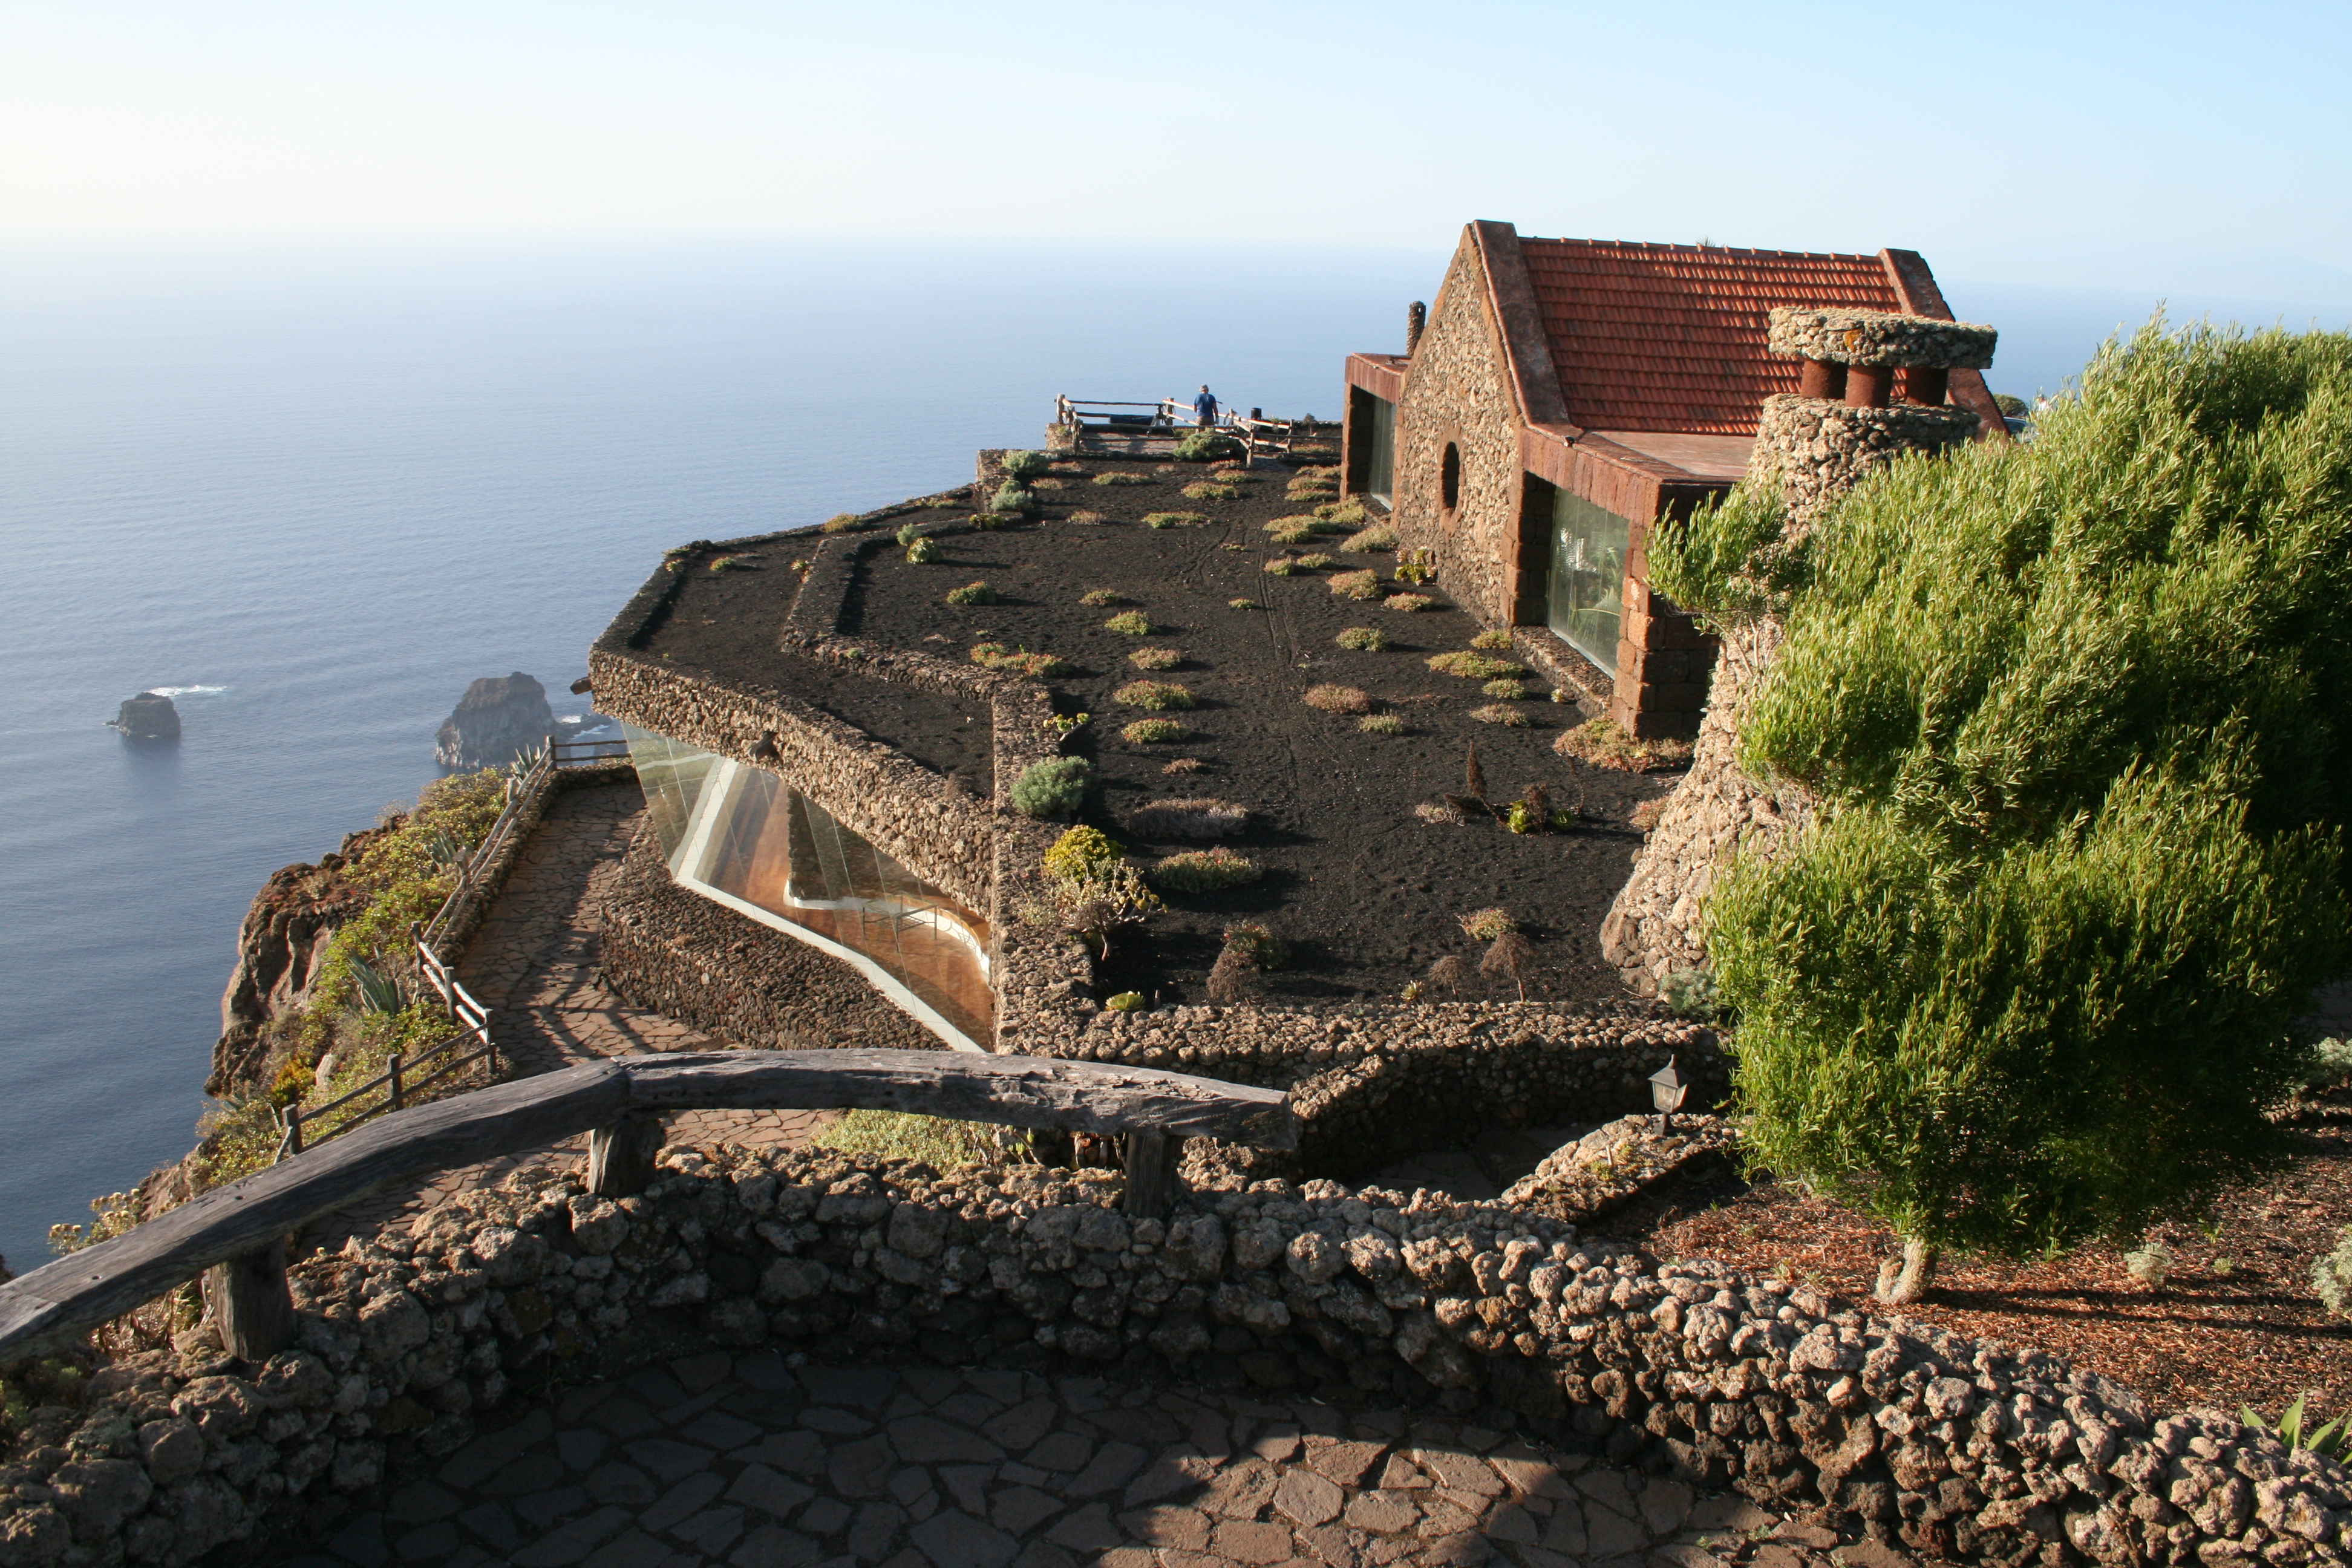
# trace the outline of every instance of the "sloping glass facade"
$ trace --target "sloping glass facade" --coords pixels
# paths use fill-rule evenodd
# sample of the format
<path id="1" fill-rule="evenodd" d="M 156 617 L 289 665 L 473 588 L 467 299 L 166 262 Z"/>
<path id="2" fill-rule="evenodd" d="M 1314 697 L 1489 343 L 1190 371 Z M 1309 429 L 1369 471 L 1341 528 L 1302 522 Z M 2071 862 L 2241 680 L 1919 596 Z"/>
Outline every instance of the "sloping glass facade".
<path id="1" fill-rule="evenodd" d="M 1615 678 L 1621 629 L 1624 569 L 1632 529 L 1630 520 L 1561 489 L 1553 490 L 1552 531 L 1546 607 L 1549 627 L 1612 678 Z"/>
<path id="2" fill-rule="evenodd" d="M 984 920 L 884 855 L 776 774 L 625 724 L 630 750 L 674 881 L 852 963 L 899 1005 L 959 1048 L 984 1049 L 992 1037 L 993 995 L 989 978 L 990 933 Z"/>
<path id="3" fill-rule="evenodd" d="M 1370 454 L 1366 489 L 1369 494 L 1384 506 L 1392 506 L 1396 445 L 1396 405 L 1385 399 L 1370 395 Z"/>

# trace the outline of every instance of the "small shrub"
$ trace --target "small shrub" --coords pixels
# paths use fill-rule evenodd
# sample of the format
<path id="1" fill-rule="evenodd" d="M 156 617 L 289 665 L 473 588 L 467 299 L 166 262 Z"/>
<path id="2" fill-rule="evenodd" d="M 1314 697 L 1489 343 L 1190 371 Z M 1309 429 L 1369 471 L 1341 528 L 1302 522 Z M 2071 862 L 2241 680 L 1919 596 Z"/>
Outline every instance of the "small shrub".
<path id="1" fill-rule="evenodd" d="M 1375 524 L 1350 535 L 1343 543 L 1343 549 L 1352 552 L 1370 552 L 1392 551 L 1397 547 L 1399 537 L 1395 529 L 1389 524 Z"/>
<path id="2" fill-rule="evenodd" d="M 1397 582 L 1418 584 L 1431 581 L 1436 573 L 1433 551 L 1423 547 L 1402 554 L 1392 574 Z"/>
<path id="3" fill-rule="evenodd" d="M 1080 603 L 1087 605 L 1106 607 L 1129 604 L 1134 602 L 1116 591 L 1105 589 L 1092 590 L 1081 596 Z"/>
<path id="4" fill-rule="evenodd" d="M 1248 815 L 1245 807 L 1215 798 L 1185 798 L 1150 801 L 1130 812 L 1129 819 L 1148 836 L 1201 839 L 1230 837 L 1245 827 Z"/>
<path id="5" fill-rule="evenodd" d="M 909 522 L 901 526 L 894 535 L 897 543 L 902 546 L 910 546 L 919 539 L 924 536 L 919 523 Z"/>
<path id="6" fill-rule="evenodd" d="M 2347 1226 L 2340 1232 L 2333 1249 L 2315 1261 L 2311 1270 L 2312 1285 L 2328 1310 L 2336 1316 L 2352 1318 L 2352 1226 Z"/>
<path id="7" fill-rule="evenodd" d="M 1370 570 L 1361 570 L 1336 574 L 1328 580 L 1331 593 L 1360 601 L 1381 599 L 1383 592 L 1382 585 L 1376 573 Z"/>
<path id="8" fill-rule="evenodd" d="M 950 591 L 946 596 L 946 602 L 950 605 L 964 605 L 994 604 L 998 597 L 992 585 L 982 580 Z"/>
<path id="9" fill-rule="evenodd" d="M 1356 651 L 1383 651 L 1390 646 L 1388 637 L 1380 628 L 1368 626 L 1350 626 L 1343 629 L 1335 636 L 1335 642 L 1340 647 Z"/>
<path id="10" fill-rule="evenodd" d="M 1058 737 L 1066 737 L 1070 733 L 1089 724 L 1093 716 L 1087 712 L 1081 711 L 1072 714 L 1052 713 L 1041 720 L 1041 727 Z"/>
<path id="11" fill-rule="evenodd" d="M 1145 996 L 1139 993 L 1129 991 L 1117 994 L 1108 998 L 1105 1005 L 1108 1009 L 1121 1012 L 1131 1012 L 1143 1010 L 1147 1005 Z"/>
<path id="12" fill-rule="evenodd" d="M 1286 946 L 1264 921 L 1245 920 L 1227 928 L 1223 934 L 1223 949 L 1238 953 L 1255 969 L 1265 972 L 1280 969 L 1289 957 Z"/>
<path id="13" fill-rule="evenodd" d="M 1312 526 L 1296 520 L 1280 520 L 1267 526 L 1265 530 L 1274 542 L 1286 545 L 1301 544 L 1315 537 L 1317 531 Z"/>
<path id="14" fill-rule="evenodd" d="M 1482 959 L 1479 968 L 1482 974 L 1497 981 L 1508 980 L 1516 986 L 1518 999 L 1523 1002 L 1527 999 L 1527 976 L 1536 956 L 1535 945 L 1526 937 L 1515 930 L 1496 937 Z"/>
<path id="15" fill-rule="evenodd" d="M 1049 491 L 1059 490 L 1066 488 L 1066 481 L 1058 478 L 1046 477 L 1032 479 L 1029 482 L 1031 489 L 1041 491 Z"/>
<path id="16" fill-rule="evenodd" d="M 1717 979 L 1711 968 L 1686 967 L 1671 971 L 1660 984 L 1660 996 L 1669 1009 L 1679 1016 L 1705 1022 L 1714 1021 L 1722 1012 L 1722 1001 Z"/>
<path id="17" fill-rule="evenodd" d="M 1261 989 L 1257 968 L 1240 951 L 1228 947 L 1221 950 L 1206 981 L 1205 988 L 1208 1000 L 1216 1004 L 1229 1005 L 1243 1002 Z"/>
<path id="18" fill-rule="evenodd" d="M 1050 654 L 1013 648 L 998 643 L 982 643 L 969 650 L 971 661 L 988 668 L 1013 673 L 1034 679 L 1045 679 L 1067 673 L 1069 668 L 1064 660 Z"/>
<path id="19" fill-rule="evenodd" d="M 1359 731 L 1391 737 L 1403 735 L 1409 732 L 1409 726 L 1401 717 L 1386 714 L 1368 715 L 1359 721 Z"/>
<path id="20" fill-rule="evenodd" d="M 2160 1240 L 2154 1240 L 2125 1255 L 2126 1270 L 2137 1283 L 2152 1291 L 2162 1291 L 2178 1263 L 2177 1257 L 2172 1248 Z"/>
<path id="21" fill-rule="evenodd" d="M 1091 764 L 1083 758 L 1059 756 L 1029 765 L 1017 779 L 1010 795 L 1013 807 L 1028 816 L 1042 818 L 1073 815 L 1083 803 L 1091 776 Z"/>
<path id="22" fill-rule="evenodd" d="M 1018 512 L 1003 512 L 989 511 L 971 514 L 968 519 L 968 525 L 975 530 L 984 531 L 996 531 L 1023 521 Z"/>
<path id="23" fill-rule="evenodd" d="M 1467 961 L 1460 954 L 1448 954 L 1434 961 L 1428 971 L 1430 985 L 1458 995 L 1470 979 L 1471 972 Z"/>
<path id="24" fill-rule="evenodd" d="M 1476 721 L 1507 727 L 1528 727 L 1531 721 L 1522 709 L 1501 703 L 1493 703 L 1472 709 L 1470 715 Z"/>
<path id="25" fill-rule="evenodd" d="M 861 531 L 868 525 L 856 514 L 835 514 L 821 526 L 821 531 L 827 534 L 835 534 Z"/>
<path id="26" fill-rule="evenodd" d="M 1049 472 L 1061 475 L 1082 476 L 1086 470 L 1083 463 L 1073 460 L 1061 460 L 1049 463 Z"/>
<path id="27" fill-rule="evenodd" d="M 1109 618 L 1103 624 L 1105 628 L 1123 635 L 1139 636 L 1149 635 L 1155 627 L 1145 614 L 1136 611 L 1127 611 Z"/>
<path id="28" fill-rule="evenodd" d="M 1145 744 L 1178 742 L 1190 738 L 1192 731 L 1181 721 L 1164 719 L 1152 719 L 1134 721 L 1121 731 L 1122 737 L 1131 743 Z"/>
<path id="29" fill-rule="evenodd" d="M 1315 508 L 1315 516 L 1333 527 L 1335 531 L 1354 527 L 1366 521 L 1368 515 L 1360 502 L 1349 500 L 1328 502 Z"/>
<path id="30" fill-rule="evenodd" d="M 1635 740 L 1612 721 L 1601 717 L 1562 732 L 1552 744 L 1556 753 L 1592 765 L 1624 772 L 1639 773 L 1675 768 L 1688 763 L 1692 750 L 1687 742 L 1667 739 Z"/>
<path id="31" fill-rule="evenodd" d="M 1000 466 L 1007 476 L 1015 479 L 1026 479 L 1047 471 L 1052 467 L 1051 460 L 1043 453 L 1032 450 L 1006 451 L 1000 459 Z"/>
<path id="32" fill-rule="evenodd" d="M 715 558 L 709 563 L 709 570 L 714 573 L 757 570 L 757 557 L 747 555 L 723 555 Z"/>
<path id="33" fill-rule="evenodd" d="M 2352 1042 L 2332 1037 L 2317 1041 L 2301 1076 L 2301 1087 L 2306 1091 L 2333 1089 L 2352 1080 Z"/>
<path id="34" fill-rule="evenodd" d="M 1327 568 L 1336 563 L 1334 557 L 1325 553 L 1317 552 L 1301 555 L 1295 558 L 1295 564 L 1302 570 L 1316 571 Z"/>
<path id="35" fill-rule="evenodd" d="M 1228 601 L 1228 608 L 1238 611 L 1249 611 L 1264 609 L 1264 605 L 1256 601 L 1246 598 L 1235 598 Z"/>
<path id="36" fill-rule="evenodd" d="M 1191 511 L 1155 511 L 1145 515 L 1143 521 L 1146 526 L 1155 530 L 1204 526 L 1210 521 L 1206 514 Z"/>
<path id="37" fill-rule="evenodd" d="M 1667 803 L 1667 797 L 1662 796 L 1639 803 L 1629 815 L 1628 822 L 1634 829 L 1646 834 L 1654 830 L 1664 815 Z"/>
<path id="38" fill-rule="evenodd" d="M 1173 759 L 1164 764 L 1160 770 L 1163 775 L 1177 775 L 1187 774 L 1202 771 L 1206 765 L 1198 757 L 1185 756 Z"/>
<path id="39" fill-rule="evenodd" d="M 1263 531 L 1271 534 L 1294 530 L 1311 534 L 1343 531 L 1336 526 L 1315 516 L 1300 514 L 1277 518 L 1263 525 Z"/>
<path id="40" fill-rule="evenodd" d="M 1322 711 L 1333 713 L 1361 714 L 1369 712 L 1372 705 L 1369 694 L 1360 689 L 1336 684 L 1319 684 L 1308 689 L 1302 699 L 1307 705 Z"/>
<path id="41" fill-rule="evenodd" d="M 1300 569 L 1295 557 L 1281 557 L 1265 563 L 1264 571 L 1268 574 L 1286 577 L 1296 574 Z"/>
<path id="42" fill-rule="evenodd" d="M 1161 858 L 1149 875 L 1150 882 L 1165 890 L 1183 894 L 1201 894 L 1256 881 L 1263 876 L 1261 868 L 1243 855 L 1221 846 L 1202 850 L 1185 851 Z"/>
<path id="43" fill-rule="evenodd" d="M 1428 609 L 1436 604 L 1436 600 L 1429 596 L 1410 593 L 1390 595 L 1384 602 L 1385 607 L 1406 613 L 1416 613 Z"/>
<path id="44" fill-rule="evenodd" d="M 1180 649 L 1163 647 L 1143 647 L 1132 651 L 1128 657 L 1130 663 L 1139 668 L 1156 671 L 1173 668 L 1184 663 L 1184 655 Z"/>
<path id="45" fill-rule="evenodd" d="M 1424 823 L 1434 825 L 1463 826 L 1468 822 L 1467 815 L 1449 801 L 1418 803 L 1414 808 L 1416 816 Z"/>
<path id="46" fill-rule="evenodd" d="M 1459 924 L 1465 934 L 1475 942 L 1491 942 L 1517 929 L 1516 923 L 1507 910 L 1500 907 L 1490 907 L 1474 911 L 1459 918 Z"/>
<path id="47" fill-rule="evenodd" d="M 1114 693 L 1114 700 L 1122 705 L 1152 711 L 1188 710 L 1197 707 L 1197 700 L 1186 687 L 1177 683 L 1140 680 L 1125 684 Z"/>
<path id="48" fill-rule="evenodd" d="M 1482 680 L 1523 675 L 1527 671 L 1520 665 L 1469 650 L 1458 650 L 1431 657 L 1424 662 L 1431 670 L 1460 678 Z"/>
<path id="49" fill-rule="evenodd" d="M 1242 493 L 1240 488 L 1232 484 L 1203 480 L 1186 485 L 1181 492 L 1188 499 L 1198 500 L 1227 500 L 1238 499 Z"/>
<path id="50" fill-rule="evenodd" d="M 991 500 L 989 510 L 993 512 L 1025 514 L 1034 511 L 1037 505 L 1034 494 L 1016 482 L 1008 481 L 998 489 Z"/>
<path id="51" fill-rule="evenodd" d="M 1316 500 L 1337 496 L 1337 484 L 1326 478 L 1300 476 L 1292 478 L 1286 486 L 1286 498 L 1293 501 Z"/>
<path id="52" fill-rule="evenodd" d="M 905 551 L 905 559 L 910 563 L 928 563 L 939 558 L 940 552 L 936 542 L 928 537 L 917 538 Z"/>
<path id="53" fill-rule="evenodd" d="M 1095 827 L 1082 825 L 1069 828 L 1045 853 L 1041 863 L 1046 874 L 1062 882 L 1093 881 L 1120 861 L 1123 847 Z"/>
<path id="54" fill-rule="evenodd" d="M 1084 525 L 1100 525 L 1107 521 L 1104 514 L 1087 510 L 1082 510 L 1070 512 L 1066 521 L 1072 524 Z"/>
<path id="55" fill-rule="evenodd" d="M 1482 686 L 1482 692 L 1485 696 L 1500 700 L 1513 701 L 1525 700 L 1529 694 L 1529 689 L 1522 682 L 1515 679 L 1505 678 L 1487 681 Z"/>
<path id="56" fill-rule="evenodd" d="M 1033 1162 L 1031 1134 L 1022 1130 L 891 1110 L 850 1108 L 810 1137 L 810 1146 L 922 1162 L 943 1173 L 965 1165 Z"/>
<path id="57" fill-rule="evenodd" d="M 1113 470 L 1097 474 L 1091 480 L 1093 485 L 1105 488 L 1148 486 L 1157 482 L 1151 476 L 1139 472 L 1124 470 Z"/>
<path id="58" fill-rule="evenodd" d="M 1195 429 L 1181 439 L 1173 452 L 1173 457 L 1180 462 L 1207 463 L 1244 455 L 1245 449 L 1237 438 L 1217 431 Z"/>
<path id="59" fill-rule="evenodd" d="M 1512 637 L 1508 631 L 1497 628 L 1489 628 L 1475 635 L 1471 640 L 1471 645 L 1474 648 L 1491 651 L 1508 651 L 1512 646 Z"/>

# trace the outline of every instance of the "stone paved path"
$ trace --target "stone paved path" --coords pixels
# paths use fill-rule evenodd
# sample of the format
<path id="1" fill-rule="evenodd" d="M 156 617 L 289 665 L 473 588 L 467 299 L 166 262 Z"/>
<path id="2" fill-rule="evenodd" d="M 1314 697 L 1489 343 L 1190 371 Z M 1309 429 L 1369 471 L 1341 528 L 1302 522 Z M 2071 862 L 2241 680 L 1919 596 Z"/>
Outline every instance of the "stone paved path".
<path id="1" fill-rule="evenodd" d="M 1228 1568 L 1507 1563 L 1525 1568 L 1718 1568 L 1705 1542 L 1759 1537 L 1782 1521 L 1739 1498 L 1695 1495 L 1687 1486 L 1537 1449 L 1506 1435 L 1445 1420 L 999 1371 L 796 1367 L 773 1351 L 739 1357 L 716 1350 L 559 1395 L 507 1429 L 485 1436 L 284 1568 L 383 1568 L 397 1563 L 567 1568 Z"/>
<path id="2" fill-rule="evenodd" d="M 489 1011 L 501 1054 L 527 1075 L 604 1058 L 649 1052 L 724 1048 L 724 1044 L 659 1014 L 630 1007 L 601 988 L 595 977 L 603 895 L 643 816 L 643 796 L 635 783 L 570 790 L 556 795 L 459 963 L 460 980 Z M 585 1134 L 554 1148 L 445 1173 L 355 1205 L 306 1233 L 304 1241 L 333 1250 L 351 1234 L 408 1219 L 461 1191 L 496 1183 L 524 1164 L 575 1163 L 585 1159 Z M 801 1143 L 834 1113 L 694 1111 L 665 1118 L 670 1141 L 706 1147 L 723 1141 L 754 1146 Z"/>

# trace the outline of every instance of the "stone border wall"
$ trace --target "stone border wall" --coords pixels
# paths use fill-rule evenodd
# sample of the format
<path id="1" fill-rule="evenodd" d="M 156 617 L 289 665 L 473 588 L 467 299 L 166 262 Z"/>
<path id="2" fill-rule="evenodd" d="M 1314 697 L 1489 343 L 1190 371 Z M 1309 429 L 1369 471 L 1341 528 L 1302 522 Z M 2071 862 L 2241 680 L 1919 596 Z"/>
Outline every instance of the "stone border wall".
<path id="1" fill-rule="evenodd" d="M 1706 1263 L 1664 1266 L 1523 1210 L 1314 1183 L 1187 1195 L 1166 1222 L 1121 1215 L 1114 1173 L 969 1166 L 950 1175 L 873 1155 L 726 1148 L 665 1152 L 665 1171 L 643 1195 L 609 1202 L 541 1167 L 424 1214 L 410 1227 L 293 1267 L 299 1346 L 256 1366 L 235 1362 L 199 1334 L 99 1370 L 81 1405 L 37 1408 L 0 1478 L 0 1562 L 181 1564 L 257 1532 L 324 1532 L 365 1492 L 458 1450 L 515 1390 L 617 1372 L 698 1342 L 746 1348 L 774 1342 L 832 1358 L 881 1356 L 1388 1397 L 1517 1413 L 1512 1425 L 1625 1462 L 1643 1458 L 1781 1507 L 1820 1503 L 1877 1538 L 1991 1563 L 2265 1563 L 2276 1568 L 2352 1562 L 2352 1476 L 2210 1411 L 2157 1419 L 2135 1394 L 2056 1360 L 1833 1306 L 1790 1281 L 1752 1279 Z"/>

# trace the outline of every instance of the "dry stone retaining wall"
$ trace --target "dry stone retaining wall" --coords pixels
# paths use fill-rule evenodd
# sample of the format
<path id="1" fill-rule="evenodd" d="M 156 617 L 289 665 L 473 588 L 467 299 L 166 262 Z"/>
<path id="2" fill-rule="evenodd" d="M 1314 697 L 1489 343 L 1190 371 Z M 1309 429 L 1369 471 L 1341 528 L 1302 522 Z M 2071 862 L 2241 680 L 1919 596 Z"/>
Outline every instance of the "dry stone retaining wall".
<path id="1" fill-rule="evenodd" d="M 2352 1561 L 2352 1481 L 2343 1468 L 2207 1411 L 2158 1419 L 2128 1391 L 2052 1358 L 1836 1308 L 1803 1287 L 1694 1263 L 1664 1267 L 1524 1210 L 1311 1182 L 1189 1195 L 1165 1222 L 1120 1215 L 1115 1176 L 1013 1167 L 954 1172 L 865 1155 L 730 1148 L 665 1152 L 666 1170 L 643 1195 L 608 1202 L 542 1170 L 425 1214 L 411 1228 L 295 1266 L 299 1347 L 251 1367 L 199 1341 L 105 1366 L 80 1404 L 34 1410 L 0 1475 L 0 1564 L 180 1563 L 261 1530 L 330 1526 L 357 1492 L 467 1443 L 480 1411 L 527 1387 L 642 1363 L 691 1341 L 1042 1369 L 1073 1363 L 1134 1378 L 1363 1391 L 1469 1410 L 1485 1401 L 1622 1461 L 1644 1455 L 1773 1504 L 1819 1502 L 1918 1551 L 1997 1563 L 2337 1563 Z"/>

